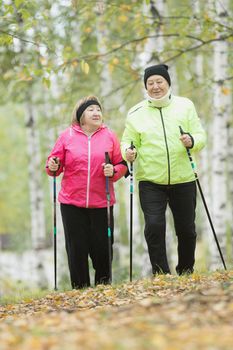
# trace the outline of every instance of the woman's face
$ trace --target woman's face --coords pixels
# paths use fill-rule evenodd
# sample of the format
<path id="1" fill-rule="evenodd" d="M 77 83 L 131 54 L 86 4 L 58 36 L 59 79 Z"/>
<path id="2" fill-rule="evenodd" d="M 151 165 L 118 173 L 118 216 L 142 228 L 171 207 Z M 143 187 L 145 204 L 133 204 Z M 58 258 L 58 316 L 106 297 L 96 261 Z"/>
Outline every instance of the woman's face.
<path id="1" fill-rule="evenodd" d="M 160 75 L 152 75 L 147 79 L 146 86 L 148 93 L 149 96 L 156 99 L 159 99 L 166 95 L 169 89 L 169 85 L 166 79 Z"/>
<path id="2" fill-rule="evenodd" d="M 91 105 L 87 107 L 83 114 L 83 116 L 81 119 L 81 125 L 85 125 L 86 127 L 97 128 L 102 124 L 103 116 L 102 118 L 102 113 L 100 107 L 97 105 Z"/>

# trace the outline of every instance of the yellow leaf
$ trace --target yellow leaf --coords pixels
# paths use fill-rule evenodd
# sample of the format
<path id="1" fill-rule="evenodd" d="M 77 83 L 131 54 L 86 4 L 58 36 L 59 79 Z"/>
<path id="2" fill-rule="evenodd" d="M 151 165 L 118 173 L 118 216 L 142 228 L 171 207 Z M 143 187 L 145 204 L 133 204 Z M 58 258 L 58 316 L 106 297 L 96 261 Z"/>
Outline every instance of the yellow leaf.
<path id="1" fill-rule="evenodd" d="M 90 67 L 89 67 L 88 63 L 83 60 L 81 62 L 81 67 L 82 71 L 86 74 L 90 73 L 89 72 Z"/>
<path id="2" fill-rule="evenodd" d="M 120 6 L 123 11 L 126 10 L 126 11 L 130 11 L 131 10 L 131 6 L 129 5 L 123 4 Z"/>
<path id="3" fill-rule="evenodd" d="M 225 95 L 229 95 L 231 91 L 229 88 L 223 86 L 221 89 L 221 92 Z"/>
<path id="4" fill-rule="evenodd" d="M 113 58 L 112 63 L 115 65 L 119 64 L 119 59 L 117 58 Z"/>
<path id="5" fill-rule="evenodd" d="M 114 69 L 114 65 L 110 63 L 109 65 L 108 63 L 108 68 L 110 73 L 112 73 Z"/>
<path id="6" fill-rule="evenodd" d="M 90 27 L 88 27 L 84 29 L 84 32 L 87 33 L 91 33 L 92 32 L 92 28 Z"/>
<path id="7" fill-rule="evenodd" d="M 128 58 L 125 58 L 124 63 L 125 61 L 125 65 L 129 66 L 130 62 Z"/>
<path id="8" fill-rule="evenodd" d="M 207 21 L 211 20 L 210 19 L 210 17 L 208 13 L 204 13 L 204 19 Z"/>
<path id="9" fill-rule="evenodd" d="M 111 297 L 115 296 L 115 292 L 114 289 L 108 289 L 104 291 L 104 294 L 109 297 L 110 297 L 113 296 Z"/>
<path id="10" fill-rule="evenodd" d="M 46 65 L 47 63 L 47 59 L 45 57 L 41 56 L 40 56 L 39 60 L 42 65 Z"/>
<path id="11" fill-rule="evenodd" d="M 71 63 L 73 67 L 76 67 L 78 64 L 77 60 L 73 60 L 72 63 Z"/>
<path id="12" fill-rule="evenodd" d="M 122 15 L 118 17 L 119 21 L 124 23 L 128 21 L 128 17 L 124 15 Z"/>
<path id="13" fill-rule="evenodd" d="M 43 84 L 48 88 L 50 88 L 51 83 L 50 80 L 50 79 L 43 77 L 42 80 Z"/>
<path id="14" fill-rule="evenodd" d="M 8 70 L 8 72 L 7 70 L 5 74 L 4 72 L 3 79 L 5 80 L 9 79 L 13 77 L 14 77 L 15 74 L 13 70 Z"/>
<path id="15" fill-rule="evenodd" d="M 18 75 L 20 80 L 25 81 L 31 81 L 32 79 L 32 77 L 27 75 L 23 72 L 20 72 Z"/>
<path id="16" fill-rule="evenodd" d="M 87 307 L 87 305 L 85 301 L 86 300 L 82 300 L 78 303 L 78 307 L 83 308 Z"/>
<path id="17" fill-rule="evenodd" d="M 26 344 L 27 344 L 27 348 L 30 348 L 35 350 L 39 349 L 37 350 L 41 349 L 41 341 L 38 337 L 32 336 L 31 337 L 27 339 Z"/>

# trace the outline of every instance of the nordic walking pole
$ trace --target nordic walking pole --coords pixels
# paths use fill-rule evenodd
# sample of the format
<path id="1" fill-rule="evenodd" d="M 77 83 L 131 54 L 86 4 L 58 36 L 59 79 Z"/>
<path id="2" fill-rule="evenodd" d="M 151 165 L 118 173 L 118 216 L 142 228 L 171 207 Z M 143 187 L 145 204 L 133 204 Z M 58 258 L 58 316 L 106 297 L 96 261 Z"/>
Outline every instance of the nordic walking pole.
<path id="1" fill-rule="evenodd" d="M 54 225 L 53 229 L 54 247 L 54 290 L 57 290 L 57 229 L 56 210 L 56 171 L 54 171 L 53 180 L 53 195 L 54 213 Z M 53 158 L 56 163 L 57 163 L 57 157 Z"/>
<path id="2" fill-rule="evenodd" d="M 110 177 L 106 176 L 106 189 L 107 207 L 107 218 L 108 236 L 108 241 L 109 259 L 109 281 L 111 284 L 112 280 L 112 242 L 111 231 L 111 227 L 110 208 L 110 199 L 109 182 L 109 178 Z M 109 164 L 110 162 L 110 160 L 108 152 L 105 152 L 105 164 Z"/>
<path id="3" fill-rule="evenodd" d="M 132 267 L 133 249 L 133 162 L 130 162 L 130 283 L 132 280 Z M 131 141 L 131 145 L 130 148 L 132 149 L 134 148 L 133 141 Z"/>
<path id="4" fill-rule="evenodd" d="M 191 154 L 190 149 L 186 147 L 186 149 L 193 171 L 198 188 L 204 205 L 207 215 L 215 240 L 220 256 L 225 270 L 227 270 L 226 266 L 221 249 L 219 244 L 215 230 L 212 222 L 208 208 L 206 203 L 202 189 L 199 181 L 197 173 L 195 170 L 195 164 L 192 158 Z M 180 132 L 181 135 L 185 134 L 181 126 L 179 126 Z"/>

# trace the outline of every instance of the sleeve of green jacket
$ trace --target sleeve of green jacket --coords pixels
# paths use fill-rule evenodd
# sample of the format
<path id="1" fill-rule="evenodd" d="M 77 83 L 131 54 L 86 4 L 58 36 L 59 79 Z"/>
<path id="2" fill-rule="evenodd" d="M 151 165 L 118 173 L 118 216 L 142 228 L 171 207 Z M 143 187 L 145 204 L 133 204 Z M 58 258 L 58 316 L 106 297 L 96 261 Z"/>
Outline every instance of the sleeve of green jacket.
<path id="1" fill-rule="evenodd" d="M 191 103 L 190 110 L 188 114 L 188 119 L 189 130 L 186 132 L 189 132 L 193 138 L 194 144 L 192 148 L 192 151 L 197 152 L 199 151 L 205 146 L 206 142 L 206 134 L 201 124 L 200 118 L 198 117 L 194 104 L 190 101 Z"/>

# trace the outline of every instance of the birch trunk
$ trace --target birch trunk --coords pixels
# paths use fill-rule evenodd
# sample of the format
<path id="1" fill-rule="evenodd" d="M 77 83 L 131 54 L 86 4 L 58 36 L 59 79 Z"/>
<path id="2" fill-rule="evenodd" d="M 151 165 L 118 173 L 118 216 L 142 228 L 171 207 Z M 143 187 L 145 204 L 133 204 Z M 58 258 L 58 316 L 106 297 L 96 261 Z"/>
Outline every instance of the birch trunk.
<path id="1" fill-rule="evenodd" d="M 36 251 L 36 275 L 38 279 L 38 287 L 46 288 L 48 284 L 45 272 L 44 260 L 42 255 L 42 250 L 45 246 L 45 241 L 46 237 L 45 226 L 44 200 L 41 173 L 41 164 L 40 141 L 38 130 L 36 124 L 36 119 L 31 100 L 32 92 L 32 86 L 29 85 L 27 93 L 25 95 L 25 124 L 27 132 L 28 152 L 28 161 L 29 183 L 30 206 L 31 208 L 31 237 L 32 249 Z M 25 42 L 21 41 L 17 44 L 19 53 L 20 51 L 22 67 L 26 66 L 25 55 L 27 52 L 27 47 Z M 12 3 L 19 27 L 22 27 L 22 16 L 20 16 L 14 2 Z"/>
<path id="2" fill-rule="evenodd" d="M 223 85 L 223 79 L 227 76 L 228 58 L 228 47 L 226 42 L 222 41 L 215 42 L 214 48 L 213 69 L 215 85 L 214 84 L 213 99 L 213 136 L 212 161 L 212 195 L 213 217 L 213 221 L 221 249 L 224 257 L 226 257 L 226 253 L 227 207 L 227 176 L 226 172 L 227 160 L 227 121 L 229 110 L 229 97 L 225 93 L 225 88 Z M 210 265 L 211 269 L 220 269 L 223 267 L 217 247 L 213 236 L 209 239 L 210 257 Z M 223 0 L 220 4 L 217 0 L 215 3 L 215 7 L 218 18 L 219 21 L 224 22 L 224 17 L 228 15 L 222 10 L 228 8 L 228 0 Z"/>
<path id="3" fill-rule="evenodd" d="M 228 190 L 228 220 L 229 240 L 230 244 L 229 251 L 229 256 L 233 257 L 233 224 L 232 226 L 233 220 L 233 121 L 229 119 L 228 130 L 228 145 L 227 149 L 228 153 L 228 163 L 227 161 L 228 167 L 228 174 L 227 178 L 228 184 L 227 186 Z M 232 102 L 231 105 L 231 111 L 230 115 L 232 116 Z"/>
<path id="4" fill-rule="evenodd" d="M 206 212 L 199 193 L 198 192 L 197 201 L 197 213 L 198 217 L 196 221 L 200 223 L 200 231 L 201 232 L 197 231 L 197 235 L 201 234 L 201 239 L 198 240 L 201 244 L 202 249 L 201 250 L 202 255 L 201 257 L 197 245 L 196 255 L 199 259 L 200 263 L 198 268 L 205 270 L 207 262 L 205 253 L 207 248 L 209 244 L 209 238 L 211 233 L 211 229 Z M 211 179 L 210 175 L 211 169 L 210 170 L 211 164 L 209 157 L 210 145 L 208 141 L 204 149 L 200 152 L 199 165 L 197 171 L 198 175 L 202 188 L 205 198 L 207 204 L 211 213 Z M 198 51 L 194 58 L 196 83 L 200 88 L 198 87 L 197 98 L 201 100 L 202 98 L 202 92 L 201 85 L 202 87 L 203 81 L 204 65 L 203 54 Z M 201 5 L 199 0 L 197 0 L 192 3 L 194 13 L 197 19 L 196 28 L 196 35 L 200 37 L 201 29 L 201 24 L 197 21 L 200 17 L 201 13 L 200 5 Z M 205 129 L 207 134 L 211 135 L 211 122 L 207 123 L 206 121 L 205 125 Z M 202 120 L 205 115 L 199 115 Z M 208 116 L 205 116 L 205 118 L 208 122 Z M 205 108 L 203 108 L 203 114 L 205 113 Z M 198 94 L 200 90 L 201 94 Z M 203 119 L 202 123 L 205 121 Z"/>
<path id="5" fill-rule="evenodd" d="M 160 17 L 164 14 L 165 10 L 165 0 L 159 0 L 155 2 L 155 1 L 151 0 L 150 3 L 150 11 L 149 15 L 153 17 L 153 19 L 158 21 L 157 28 L 156 26 L 155 31 L 158 37 L 154 39 L 155 38 L 149 38 L 145 46 L 144 51 L 139 57 L 141 62 L 142 69 L 147 68 L 145 67 L 149 65 L 162 63 L 161 60 L 162 59 L 160 56 L 163 51 L 164 47 L 164 40 L 162 36 L 162 28 L 161 30 L 162 24 L 162 17 Z M 144 8 L 144 11 L 148 11 L 148 6 L 144 4 L 143 10 Z M 151 26 L 153 26 L 153 20 L 151 20 Z"/>
<path id="6" fill-rule="evenodd" d="M 28 163 L 29 179 L 30 205 L 31 209 L 31 235 L 32 249 L 36 251 L 37 262 L 35 266 L 38 284 L 39 287 L 44 288 L 48 287 L 48 283 L 45 272 L 44 260 L 42 254 L 42 249 L 45 248 L 46 235 L 45 226 L 44 198 L 41 175 L 41 165 L 40 142 L 39 134 L 37 129 L 35 116 L 31 102 L 29 99 L 26 103 L 26 123 L 28 143 L 28 155 L 29 161 Z"/>
<path id="7" fill-rule="evenodd" d="M 107 50 L 106 44 L 105 43 L 104 38 L 108 36 L 108 30 L 106 24 L 103 20 L 102 14 L 103 16 L 105 9 L 105 2 L 102 0 L 101 1 L 97 1 L 96 6 L 97 19 L 96 22 L 96 34 L 98 46 L 98 51 L 100 54 L 104 54 Z M 108 66 L 108 59 L 103 66 L 100 77 L 100 82 L 101 96 L 107 96 L 110 92 L 112 88 L 112 79 Z M 108 99 L 101 101 L 104 104 L 106 113 L 107 109 L 111 107 L 112 103 L 112 99 L 111 101 L 111 105 L 108 105 Z M 110 124 L 111 121 L 108 121 L 108 126 L 113 127 Z"/>
<path id="8" fill-rule="evenodd" d="M 44 198 L 41 179 L 41 166 L 40 145 L 39 134 L 36 125 L 35 115 L 30 102 L 26 102 L 26 124 L 28 141 L 29 171 L 29 184 L 30 194 L 31 216 L 31 235 L 32 245 L 33 249 L 39 249 L 44 247 L 45 241 L 45 227 L 44 204 Z"/>

